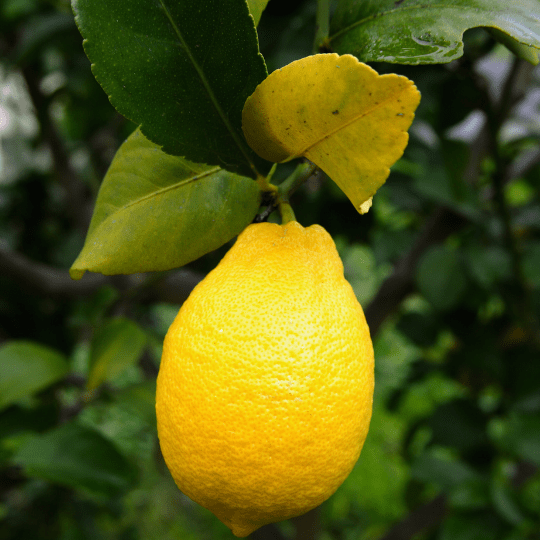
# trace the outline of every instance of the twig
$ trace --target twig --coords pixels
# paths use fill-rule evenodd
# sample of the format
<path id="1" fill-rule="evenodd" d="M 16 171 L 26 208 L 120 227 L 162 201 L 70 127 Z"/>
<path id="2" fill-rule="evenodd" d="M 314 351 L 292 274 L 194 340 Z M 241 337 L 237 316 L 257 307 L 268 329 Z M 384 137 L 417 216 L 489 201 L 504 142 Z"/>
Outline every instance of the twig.
<path id="1" fill-rule="evenodd" d="M 395 311 L 405 297 L 414 290 L 414 276 L 417 264 L 423 254 L 432 246 L 443 241 L 451 234 L 459 230 L 468 223 L 466 216 L 460 215 L 457 210 L 441 207 L 432 214 L 425 224 L 412 248 L 396 265 L 391 275 L 384 281 L 376 295 L 365 309 L 366 318 L 373 336 L 377 333 L 385 319 Z M 478 177 L 482 161 L 492 152 L 497 132 L 493 132 L 493 126 L 487 125 L 480 133 L 472 145 L 467 166 L 464 173 L 464 181 L 474 182 Z M 525 174 L 540 162 L 540 151 L 525 152 L 522 157 L 510 164 L 500 163 L 498 168 L 500 175 L 499 187 L 514 178 Z M 520 89 L 512 91 L 512 83 L 515 78 L 520 79 L 521 64 L 516 63 L 510 73 L 501 94 L 498 109 L 496 125 L 500 127 L 521 93 Z M 480 78 L 475 79 L 487 96 L 487 89 Z M 490 196 L 494 198 L 498 197 L 494 188 Z M 527 294 L 528 302 L 531 297 Z"/>
<path id="2" fill-rule="evenodd" d="M 437 525 L 443 519 L 447 512 L 447 504 L 445 495 L 441 494 L 412 512 L 401 521 L 393 526 L 380 540 L 409 540 L 419 533 L 430 527 Z"/>
<path id="3" fill-rule="evenodd" d="M 503 87 L 499 103 L 493 103 L 484 85 L 479 85 L 479 89 L 484 92 L 485 98 L 484 103 L 488 122 L 489 147 L 492 158 L 495 164 L 495 168 L 491 178 L 494 198 L 499 216 L 503 225 L 504 241 L 507 250 L 510 254 L 512 265 L 513 283 L 509 290 L 515 314 L 516 318 L 521 321 L 532 340 L 540 349 L 540 324 L 531 301 L 532 290 L 524 275 L 522 250 L 513 231 L 512 216 L 505 196 L 504 185 L 508 178 L 510 165 L 501 155 L 498 137 L 500 129 L 516 100 L 523 93 L 520 88 L 516 89 L 514 83 L 524 62 L 516 57 Z"/>
<path id="4" fill-rule="evenodd" d="M 376 335 L 385 319 L 396 310 L 405 297 L 414 290 L 414 277 L 417 264 L 424 253 L 432 246 L 443 241 L 451 234 L 462 228 L 468 222 L 464 217 L 447 208 L 437 208 L 426 222 L 413 247 L 395 266 L 392 274 L 384 281 L 376 295 L 365 309 L 365 313 L 372 337 Z"/>
<path id="5" fill-rule="evenodd" d="M 42 140 L 49 148 L 53 161 L 56 177 L 63 188 L 67 199 L 65 206 L 67 212 L 71 220 L 79 230 L 86 231 L 91 213 L 84 211 L 87 207 L 87 193 L 86 186 L 71 165 L 61 137 L 54 123 L 49 115 L 49 109 L 46 97 L 42 94 L 36 73 L 32 66 L 28 65 L 22 68 L 21 72 L 27 85 L 29 94 L 39 119 Z"/>
<path id="6" fill-rule="evenodd" d="M 99 274 L 87 273 L 80 281 L 73 281 L 70 277 L 68 271 L 33 261 L 22 255 L 0 247 L 0 275 L 9 278 L 21 289 L 40 296 L 55 299 L 74 299 L 89 296 L 104 286 L 109 285 L 121 291 L 133 290 L 142 287 L 138 294 L 140 302 L 153 302 L 158 301 L 179 304 L 183 303 L 195 285 L 202 279 L 202 275 L 187 269 L 182 269 L 168 273 L 160 280 L 148 285 L 145 278 L 146 274 L 136 274 L 128 276 L 106 276 Z"/>

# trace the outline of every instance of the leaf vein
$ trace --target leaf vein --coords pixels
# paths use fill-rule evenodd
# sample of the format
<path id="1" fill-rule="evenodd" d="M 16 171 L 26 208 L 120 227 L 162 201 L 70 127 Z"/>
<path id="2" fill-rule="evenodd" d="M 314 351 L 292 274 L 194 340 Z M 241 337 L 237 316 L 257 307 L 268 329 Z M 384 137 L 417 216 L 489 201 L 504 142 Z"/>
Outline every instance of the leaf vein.
<path id="1" fill-rule="evenodd" d="M 198 181 L 223 169 L 219 167 L 215 167 L 204 172 L 166 187 L 152 192 L 146 195 L 142 196 L 131 202 L 122 206 L 117 207 L 117 211 L 122 211 L 142 203 L 145 201 L 164 194 L 164 193 L 178 189 L 194 182 Z"/>

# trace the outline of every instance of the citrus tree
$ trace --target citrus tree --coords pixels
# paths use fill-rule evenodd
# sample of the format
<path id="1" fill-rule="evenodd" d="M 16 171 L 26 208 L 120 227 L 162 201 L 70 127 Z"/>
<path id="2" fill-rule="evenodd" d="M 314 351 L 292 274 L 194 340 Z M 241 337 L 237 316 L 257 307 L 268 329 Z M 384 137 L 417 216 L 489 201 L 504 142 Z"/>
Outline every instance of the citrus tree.
<path id="1" fill-rule="evenodd" d="M 48 154 L 43 166 L 25 167 L 22 153 L 13 179 L 23 178 L 45 207 L 16 230 L 17 182 L 6 183 L 5 229 L 12 231 L 1 261 L 6 280 L 5 342 L 0 351 L 0 428 L 5 489 L 0 516 L 6 523 L 0 538 L 143 537 L 232 537 L 227 529 L 175 489 L 158 452 L 154 400 L 162 340 L 180 305 L 239 235 L 235 246 L 186 301 L 167 334 L 158 386 L 158 426 L 164 458 L 182 492 L 212 511 L 239 536 L 289 539 L 295 526 L 297 538 L 428 538 L 534 538 L 540 521 L 538 353 L 540 349 L 538 125 L 530 90 L 540 52 L 540 4 L 537 0 L 365 1 L 305 1 L 285 11 L 264 0 L 73 0 L 74 19 L 64 3 L 12 2 L 1 8 L 7 37 L 0 43 L 38 113 L 39 129 L 18 140 L 32 140 L 35 163 L 40 142 Z M 24 303 L 38 312 L 35 331 L 21 332 L 13 281 L 24 293 Z M 23 516 L 43 507 L 49 522 L 41 528 Z M 260 526 L 303 514 L 290 524 Z M 84 61 L 73 19 L 84 40 Z M 48 311 L 35 297 L 52 301 Z M 375 393 L 373 397 L 373 352 L 375 348 Z M 371 417 L 371 429 L 357 464 Z"/>

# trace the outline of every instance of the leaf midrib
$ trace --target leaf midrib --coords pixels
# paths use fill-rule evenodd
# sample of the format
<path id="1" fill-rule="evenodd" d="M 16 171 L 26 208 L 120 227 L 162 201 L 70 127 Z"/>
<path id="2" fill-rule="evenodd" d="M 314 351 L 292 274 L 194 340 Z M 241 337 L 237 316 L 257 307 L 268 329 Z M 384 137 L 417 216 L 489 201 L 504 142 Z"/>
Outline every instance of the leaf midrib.
<path id="1" fill-rule="evenodd" d="M 117 210 L 107 215 L 103 221 L 107 220 L 110 216 L 128 209 L 133 206 L 140 204 L 155 197 L 158 197 L 170 191 L 181 188 L 185 186 L 198 181 L 204 178 L 222 170 L 220 167 L 213 167 L 213 168 L 189 178 L 163 188 L 157 190 L 140 197 L 133 201 L 122 206 L 118 206 Z"/>
<path id="2" fill-rule="evenodd" d="M 369 109 L 359 114 L 330 132 L 321 137 L 315 142 L 301 151 L 295 154 L 291 159 L 298 157 L 303 156 L 313 148 L 322 142 L 328 139 L 338 132 L 359 121 L 364 117 L 368 116 L 388 103 L 391 102 L 410 88 L 415 86 L 411 84 L 410 86 L 405 86 L 401 91 L 378 103 Z"/>
<path id="3" fill-rule="evenodd" d="M 176 24 L 164 0 L 158 0 L 162 7 L 173 30 L 181 44 L 196 72 L 213 105 L 225 126 L 255 175 L 260 176 L 253 162 L 245 145 L 231 124 L 215 95 L 210 84 L 203 71 L 195 59 L 190 48 L 184 38 L 182 33 Z"/>

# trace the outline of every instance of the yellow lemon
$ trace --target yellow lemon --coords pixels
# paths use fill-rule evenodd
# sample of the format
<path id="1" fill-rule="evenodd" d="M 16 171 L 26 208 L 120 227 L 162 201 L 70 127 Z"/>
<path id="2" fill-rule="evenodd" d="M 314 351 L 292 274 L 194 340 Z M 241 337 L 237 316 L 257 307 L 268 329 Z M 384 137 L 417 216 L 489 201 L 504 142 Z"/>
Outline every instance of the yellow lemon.
<path id="1" fill-rule="evenodd" d="M 244 537 L 265 524 L 300 515 L 322 503 L 339 487 L 356 463 L 368 431 L 371 416 L 374 381 L 373 347 L 363 311 L 343 273 L 343 266 L 330 235 L 318 225 L 305 228 L 295 221 L 282 225 L 263 223 L 248 226 L 217 267 L 195 288 L 178 313 L 166 336 L 157 384 L 157 415 L 160 446 L 169 470 L 181 491 L 214 513 L 236 536 Z"/>

